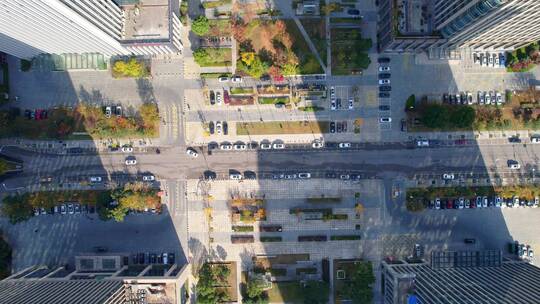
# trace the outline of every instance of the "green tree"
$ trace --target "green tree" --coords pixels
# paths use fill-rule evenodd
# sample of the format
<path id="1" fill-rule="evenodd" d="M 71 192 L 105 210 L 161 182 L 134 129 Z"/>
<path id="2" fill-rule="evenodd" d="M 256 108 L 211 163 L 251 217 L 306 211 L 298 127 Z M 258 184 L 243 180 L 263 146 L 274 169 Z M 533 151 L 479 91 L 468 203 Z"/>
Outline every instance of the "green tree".
<path id="1" fill-rule="evenodd" d="M 3 215 L 8 217 L 9 221 L 13 224 L 27 220 L 32 216 L 32 208 L 27 199 L 28 195 L 16 195 L 14 196 L 8 196 L 4 197 L 3 202 L 0 209 L 1 209 Z"/>
<path id="2" fill-rule="evenodd" d="M 208 51 L 204 48 L 198 48 L 200 49 L 196 49 L 193 53 L 194 59 L 196 63 L 202 66 L 206 65 L 209 61 L 209 55 Z"/>
<path id="3" fill-rule="evenodd" d="M 514 64 L 515 62 L 516 64 L 516 58 L 511 52 L 507 52 L 506 54 L 506 58 L 505 62 L 506 66 L 509 66 Z"/>
<path id="4" fill-rule="evenodd" d="M 416 102 L 415 95 L 413 94 L 411 95 L 410 95 L 406 101 L 406 111 L 413 111 L 415 110 L 415 106 Z"/>
<path id="5" fill-rule="evenodd" d="M 195 34 L 199 36 L 203 36 L 207 34 L 208 33 L 210 29 L 210 25 L 209 21 L 206 17 L 201 15 L 194 20 L 192 24 L 191 29 Z"/>
<path id="6" fill-rule="evenodd" d="M 355 264 L 353 272 L 352 272 L 350 281 L 344 285 L 342 298 L 350 300 L 356 304 L 362 304 L 371 303 L 373 298 L 373 294 L 371 285 L 375 282 L 375 278 L 373 274 L 373 271 L 371 262 L 357 262 Z"/>
<path id="7" fill-rule="evenodd" d="M 268 295 L 264 290 L 266 283 L 259 277 L 255 277 L 249 279 L 246 286 L 243 292 L 243 303 L 250 304 L 264 304 L 268 303 Z"/>
<path id="8" fill-rule="evenodd" d="M 11 274 L 10 269 L 11 262 L 12 256 L 12 250 L 11 248 L 4 238 L 2 233 L 0 231 L 0 279 L 3 279 L 7 277 Z"/>
<path id="9" fill-rule="evenodd" d="M 467 106 L 461 106 L 463 107 L 454 108 L 450 113 L 449 121 L 456 127 L 459 128 L 471 128 L 475 120 L 476 113 L 475 112 L 474 108 Z"/>
<path id="10" fill-rule="evenodd" d="M 304 299 L 304 304 L 324 304 L 328 303 L 329 293 L 329 288 L 328 283 L 320 281 L 307 281 L 303 289 Z"/>
<path id="11" fill-rule="evenodd" d="M 539 50 L 539 45 L 536 43 L 531 43 L 525 47 L 526 54 L 529 56 L 533 55 L 533 54 Z"/>
<path id="12" fill-rule="evenodd" d="M 421 120 L 424 125 L 429 128 L 442 128 L 446 127 L 448 118 L 448 112 L 446 108 L 440 105 L 436 104 L 427 104 L 423 109 L 422 118 Z"/>
<path id="13" fill-rule="evenodd" d="M 197 303 L 206 304 L 212 304 L 229 301 L 229 298 L 225 290 L 220 288 L 216 288 L 216 280 L 215 273 L 209 263 L 204 263 L 198 273 L 199 279 L 195 288 L 197 296 Z"/>
<path id="14" fill-rule="evenodd" d="M 297 64 L 287 63 L 288 64 L 284 64 L 281 71 L 284 76 L 295 75 L 299 74 L 298 73 L 298 66 Z"/>

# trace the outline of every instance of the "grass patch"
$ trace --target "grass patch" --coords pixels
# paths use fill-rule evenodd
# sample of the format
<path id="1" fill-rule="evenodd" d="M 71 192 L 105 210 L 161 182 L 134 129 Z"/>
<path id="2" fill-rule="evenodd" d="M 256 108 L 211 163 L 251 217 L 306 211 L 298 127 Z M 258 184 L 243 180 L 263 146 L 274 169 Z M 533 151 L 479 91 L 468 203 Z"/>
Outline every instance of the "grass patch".
<path id="1" fill-rule="evenodd" d="M 361 236 L 359 235 L 335 235 L 330 237 L 330 240 L 334 241 L 345 240 L 360 240 L 361 238 Z"/>
<path id="2" fill-rule="evenodd" d="M 232 226 L 232 230 L 235 232 L 252 232 L 254 231 L 254 227 L 252 226 Z"/>
<path id="3" fill-rule="evenodd" d="M 261 104 L 287 104 L 290 102 L 289 97 L 259 97 L 258 99 L 258 103 Z"/>
<path id="4" fill-rule="evenodd" d="M 228 5 L 232 3 L 232 0 L 216 0 L 214 1 L 206 1 L 202 3 L 203 8 L 208 9 L 212 8 L 216 8 L 223 5 Z"/>
<path id="5" fill-rule="evenodd" d="M 329 122 L 325 121 L 310 121 L 306 122 L 294 121 L 274 121 L 270 122 L 247 122 L 249 123 L 239 122 L 236 123 L 237 135 L 259 135 L 282 134 L 317 134 L 328 133 L 329 127 Z"/>
<path id="6" fill-rule="evenodd" d="M 252 87 L 231 87 L 230 89 L 230 93 L 233 94 L 251 94 L 254 92 L 254 88 Z"/>
<path id="7" fill-rule="evenodd" d="M 299 112 L 300 111 L 309 112 L 314 112 L 321 111 L 325 109 L 324 107 L 316 106 L 307 106 L 303 107 L 298 107 Z"/>
<path id="8" fill-rule="evenodd" d="M 229 48 L 199 48 L 193 53 L 195 62 L 202 67 L 230 66 L 232 58 L 232 50 Z"/>
<path id="9" fill-rule="evenodd" d="M 261 236 L 260 238 L 260 242 L 280 242 L 282 241 L 282 237 L 280 236 L 271 237 L 267 236 Z"/>
<path id="10" fill-rule="evenodd" d="M 331 36 L 332 40 L 331 44 L 332 66 L 332 73 L 338 75 L 347 75 L 356 74 L 368 68 L 371 62 L 368 52 L 372 45 L 371 39 L 364 39 L 362 38 L 358 29 L 339 28 L 333 28 L 331 31 Z"/>
<path id="11" fill-rule="evenodd" d="M 210 19 L 209 22 L 210 28 L 207 34 L 203 36 L 210 37 L 220 37 L 231 36 L 232 34 L 232 27 L 230 19 Z"/>
<path id="12" fill-rule="evenodd" d="M 273 282 L 272 287 L 268 292 L 269 302 L 274 303 L 292 303 L 299 304 L 304 302 L 304 296 L 303 289 L 299 282 Z"/>

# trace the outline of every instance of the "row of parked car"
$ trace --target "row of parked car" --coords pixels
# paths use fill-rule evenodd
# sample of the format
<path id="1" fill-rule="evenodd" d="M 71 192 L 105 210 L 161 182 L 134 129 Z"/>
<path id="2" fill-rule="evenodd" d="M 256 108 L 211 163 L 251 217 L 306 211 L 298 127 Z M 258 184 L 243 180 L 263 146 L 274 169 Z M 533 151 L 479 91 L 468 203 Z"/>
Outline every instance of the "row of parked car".
<path id="1" fill-rule="evenodd" d="M 509 243 L 509 250 L 511 254 L 515 254 L 519 256 L 520 258 L 531 259 L 534 257 L 534 252 L 530 245 L 522 244 L 521 244 L 517 241 L 516 241 L 512 243 Z"/>
<path id="2" fill-rule="evenodd" d="M 150 264 L 158 264 L 171 265 L 175 263 L 175 254 L 173 253 L 138 253 L 132 255 L 132 263 L 135 264 L 147 265 Z"/>
<path id="3" fill-rule="evenodd" d="M 32 120 L 43 120 L 48 118 L 48 111 L 43 109 L 39 109 L 33 110 L 26 109 L 24 113 L 24 115 L 27 119 Z"/>
<path id="4" fill-rule="evenodd" d="M 447 104 L 468 105 L 478 104 L 481 105 L 500 105 L 505 102 L 503 96 L 500 92 L 496 91 L 478 91 L 475 99 L 471 92 L 467 91 L 454 94 L 443 94 L 443 103 Z"/>
<path id="5" fill-rule="evenodd" d="M 501 67 L 499 68 L 504 68 L 506 64 L 506 59 L 504 54 L 503 53 L 499 53 L 483 52 L 482 53 L 476 52 L 477 53 L 473 53 L 473 59 L 474 63 L 483 67 L 489 67 L 496 68 Z"/>
<path id="6" fill-rule="evenodd" d="M 391 69 L 389 65 L 390 61 L 390 58 L 384 57 L 379 57 L 378 60 L 379 66 L 378 71 L 384 74 L 380 74 L 378 82 L 379 86 L 379 97 L 382 98 L 386 98 L 390 97 L 391 88 L 390 83 L 390 73 L 389 73 Z"/>
<path id="7" fill-rule="evenodd" d="M 437 198 L 434 200 L 429 201 L 428 207 L 431 209 L 468 209 L 481 208 L 496 207 L 501 208 L 510 207 L 508 208 L 517 207 L 538 207 L 540 201 L 538 197 L 536 197 L 532 200 L 520 199 L 519 197 L 507 198 L 503 198 L 499 196 L 494 197 L 478 196 L 475 198 L 466 198 L 462 197 L 454 199 L 443 199 Z"/>
<path id="8" fill-rule="evenodd" d="M 209 132 L 211 135 L 215 134 L 219 135 L 223 134 L 224 135 L 228 135 L 228 123 L 225 121 L 215 121 L 217 122 L 210 121 L 209 124 Z"/>
<path id="9" fill-rule="evenodd" d="M 260 144 L 254 141 L 246 144 L 246 143 L 239 141 L 233 144 L 228 142 L 224 142 L 218 145 L 214 143 L 208 144 L 208 149 L 211 150 L 219 148 L 221 150 L 227 150 L 225 151 L 235 150 L 240 151 L 250 149 L 256 149 L 259 147 L 263 150 L 268 150 L 272 149 L 279 150 L 285 149 L 285 144 L 281 142 L 276 142 L 272 143 L 266 142 L 261 142 Z"/>
<path id="10" fill-rule="evenodd" d="M 107 106 L 103 107 L 103 109 L 104 113 L 107 118 L 111 118 L 114 115 L 118 117 L 121 117 L 123 112 L 122 111 L 122 107 L 119 105 L 115 105 L 117 106 Z"/>
<path id="11" fill-rule="evenodd" d="M 223 97 L 222 94 L 220 91 L 215 91 L 211 90 L 209 94 L 210 102 L 211 105 L 217 105 L 219 106 L 223 104 L 229 104 L 230 100 L 230 98 L 227 90 L 223 90 Z"/>
<path id="12" fill-rule="evenodd" d="M 341 98 L 336 98 L 335 87 L 331 85 L 330 90 L 330 99 L 331 105 L 330 110 L 335 110 L 343 108 Z M 354 109 L 354 98 L 351 96 L 348 98 L 347 109 L 352 110 Z"/>
<path id="13" fill-rule="evenodd" d="M 49 215 L 59 214 L 62 215 L 73 214 L 90 213 L 95 213 L 95 207 L 90 205 L 75 203 L 77 202 L 72 202 L 68 203 L 64 203 L 47 209 L 43 207 L 39 208 L 33 208 L 33 212 L 35 216 L 50 214 Z"/>

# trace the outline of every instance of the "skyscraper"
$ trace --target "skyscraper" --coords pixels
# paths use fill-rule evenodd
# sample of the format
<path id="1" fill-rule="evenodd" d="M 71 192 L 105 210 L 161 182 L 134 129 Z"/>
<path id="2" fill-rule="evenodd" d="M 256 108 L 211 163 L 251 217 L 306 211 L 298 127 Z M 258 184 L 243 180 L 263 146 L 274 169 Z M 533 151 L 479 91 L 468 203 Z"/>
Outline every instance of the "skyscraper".
<path id="1" fill-rule="evenodd" d="M 534 41 L 540 40 L 540 27 L 537 22 L 540 18 L 540 1 L 532 0 L 438 0 L 434 1 L 414 0 L 404 1 L 384 0 L 379 7 L 379 50 L 384 51 L 422 51 L 432 48 L 440 48 L 453 49 L 463 47 L 468 47 L 480 50 L 513 50 Z"/>
<path id="2" fill-rule="evenodd" d="M 181 51 L 180 32 L 181 24 L 177 15 L 179 1 L 167 0 L 133 0 L 129 1 L 97 0 L 5 0 L 0 3 L 0 51 L 23 58 L 29 58 L 42 53 L 60 54 L 65 53 L 100 53 L 108 56 L 115 55 L 172 53 Z"/>

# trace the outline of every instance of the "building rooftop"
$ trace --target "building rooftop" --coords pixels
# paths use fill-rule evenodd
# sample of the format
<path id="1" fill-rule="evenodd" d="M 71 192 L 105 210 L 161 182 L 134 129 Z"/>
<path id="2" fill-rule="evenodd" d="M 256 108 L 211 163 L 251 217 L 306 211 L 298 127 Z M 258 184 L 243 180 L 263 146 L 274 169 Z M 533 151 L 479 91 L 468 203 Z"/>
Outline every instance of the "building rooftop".
<path id="1" fill-rule="evenodd" d="M 137 5 L 133 5 L 123 6 L 125 14 L 125 40 L 144 40 L 167 39 L 169 38 L 169 0 L 143 0 Z"/>

